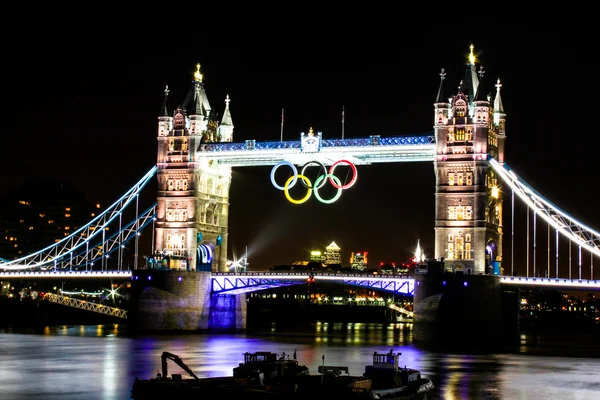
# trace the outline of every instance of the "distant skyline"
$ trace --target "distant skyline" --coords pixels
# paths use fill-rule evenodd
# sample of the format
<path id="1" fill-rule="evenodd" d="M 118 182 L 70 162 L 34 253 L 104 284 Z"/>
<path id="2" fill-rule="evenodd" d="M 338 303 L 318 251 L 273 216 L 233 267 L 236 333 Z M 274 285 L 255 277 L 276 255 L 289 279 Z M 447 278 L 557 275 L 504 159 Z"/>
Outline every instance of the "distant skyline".
<path id="1" fill-rule="evenodd" d="M 497 78 L 502 82 L 502 98 L 507 117 L 506 163 L 547 199 L 571 215 L 595 229 L 600 229 L 597 155 L 599 142 L 595 120 L 596 93 L 593 72 L 598 70 L 591 39 L 553 27 L 544 30 L 523 24 L 520 36 L 490 35 L 474 30 L 439 40 L 437 34 L 415 40 L 401 35 L 383 43 L 360 49 L 332 47 L 333 38 L 290 43 L 282 48 L 255 46 L 251 53 L 246 43 L 212 44 L 192 40 L 179 46 L 175 40 L 132 45 L 128 40 L 88 37 L 85 46 L 73 51 L 69 36 L 50 31 L 35 42 L 22 38 L 12 45 L 14 98 L 7 116 L 16 126 L 4 137 L 9 152 L 0 162 L 3 173 L 2 194 L 39 175 L 66 181 L 84 192 L 91 201 L 109 205 L 137 181 L 156 163 L 157 118 L 167 84 L 173 106 L 184 101 L 197 62 L 202 66 L 206 91 L 212 108 L 222 114 L 226 95 L 230 96 L 235 142 L 250 139 L 276 141 L 280 139 L 281 109 L 285 109 L 284 140 L 296 140 L 311 127 L 328 138 L 342 137 L 341 111 L 345 112 L 344 137 L 424 135 L 433 133 L 433 105 L 437 92 L 441 67 L 447 71 L 445 86 L 450 93 L 462 78 L 470 43 L 474 46 L 490 92 Z M 312 200 L 302 205 L 291 204 L 269 181 L 270 167 L 234 168 L 230 197 L 229 242 L 230 256 L 241 257 L 248 247 L 250 267 L 260 269 L 308 258 L 311 249 L 322 249 L 334 240 L 342 249 L 343 262 L 349 265 L 350 253 L 368 251 L 371 267 L 380 261 L 407 262 L 419 241 L 426 256 L 433 256 L 433 236 L 435 183 L 432 164 L 419 162 L 360 166 L 357 184 L 330 206 Z M 145 189 L 148 205 L 156 199 L 155 185 Z M 505 220 L 505 238 L 510 234 L 509 221 Z M 509 208 L 510 193 L 505 193 L 505 209 Z"/>

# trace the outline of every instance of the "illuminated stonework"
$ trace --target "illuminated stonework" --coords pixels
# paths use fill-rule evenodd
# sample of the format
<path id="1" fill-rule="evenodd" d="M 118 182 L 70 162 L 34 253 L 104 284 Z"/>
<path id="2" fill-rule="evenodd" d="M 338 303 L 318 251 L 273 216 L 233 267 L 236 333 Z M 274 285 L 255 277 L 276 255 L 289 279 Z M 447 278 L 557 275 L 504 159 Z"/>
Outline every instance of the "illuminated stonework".
<path id="1" fill-rule="evenodd" d="M 202 143 L 225 141 L 233 141 L 233 126 L 229 105 L 229 96 L 226 100 L 225 112 L 221 121 L 212 119 L 211 107 L 205 91 L 200 65 L 197 65 L 192 85 L 187 96 L 188 101 L 171 112 L 168 106 L 168 86 L 165 92 L 165 100 L 158 121 L 158 142 L 157 161 L 158 199 L 155 238 L 156 258 L 162 260 L 155 264 L 169 268 L 211 271 L 226 271 L 229 194 L 231 178 L 231 168 L 214 163 L 209 159 L 198 155 Z"/>
<path id="2" fill-rule="evenodd" d="M 488 155 L 500 160 L 504 160 L 505 120 L 498 84 L 494 102 L 482 88 L 486 86 L 483 67 L 476 71 L 474 49 L 471 45 L 465 73 L 457 92 L 451 96 L 445 96 L 443 86 L 446 74 L 442 69 L 440 86 L 434 108 L 434 125 L 436 140 L 436 154 L 434 164 L 436 181 L 435 236 L 435 259 L 444 258 L 446 270 L 488 274 L 501 272 L 502 250 L 502 192 L 498 182 L 487 162 Z"/>

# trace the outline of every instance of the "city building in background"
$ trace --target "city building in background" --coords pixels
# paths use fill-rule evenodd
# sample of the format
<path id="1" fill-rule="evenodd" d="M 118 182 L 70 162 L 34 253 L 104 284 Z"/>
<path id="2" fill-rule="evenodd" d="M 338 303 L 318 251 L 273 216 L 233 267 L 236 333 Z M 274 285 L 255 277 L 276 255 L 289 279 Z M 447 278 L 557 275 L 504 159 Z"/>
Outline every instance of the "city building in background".
<path id="1" fill-rule="evenodd" d="M 340 253 L 341 249 L 340 248 L 335 242 L 331 242 L 331 244 L 330 245 L 326 247 L 324 255 L 324 263 L 327 265 L 341 264 L 341 257 Z"/>
<path id="2" fill-rule="evenodd" d="M 313 250 L 310 254 L 310 261 L 313 262 L 323 263 L 325 259 L 324 260 L 324 256 L 322 252 L 317 250 Z"/>
<path id="3" fill-rule="evenodd" d="M 358 252 L 356 253 L 352 252 L 350 258 L 350 266 L 352 270 L 362 271 L 366 271 L 368 268 L 368 252 L 364 251 L 366 252 Z"/>
<path id="4" fill-rule="evenodd" d="M 18 189 L 3 196 L 0 200 L 0 258 L 8 260 L 16 259 L 27 255 L 60 241 L 84 225 L 101 212 L 99 204 L 92 204 L 85 199 L 85 195 L 71 187 L 67 183 L 45 178 L 38 178 L 24 184 Z"/>

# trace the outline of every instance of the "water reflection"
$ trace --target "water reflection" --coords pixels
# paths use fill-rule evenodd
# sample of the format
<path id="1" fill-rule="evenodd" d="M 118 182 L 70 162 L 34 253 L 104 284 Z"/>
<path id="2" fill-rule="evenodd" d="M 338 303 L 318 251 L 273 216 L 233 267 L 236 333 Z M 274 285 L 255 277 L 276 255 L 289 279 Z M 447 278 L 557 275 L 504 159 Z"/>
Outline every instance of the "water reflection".
<path id="1" fill-rule="evenodd" d="M 327 323 L 323 322 L 290 328 L 275 324 L 266 324 L 246 333 L 213 335 L 197 334 L 132 336 L 127 333 L 125 326 L 67 326 L 49 327 L 40 332 L 26 331 L 5 331 L 0 334 L 0 399 L 129 399 L 131 386 L 135 377 L 148 378 L 155 375 L 160 368 L 160 356 L 164 350 L 179 355 L 199 377 L 231 375 L 232 369 L 242 361 L 244 352 L 260 350 L 291 354 L 296 351 L 298 359 L 315 373 L 324 356 L 326 363 L 348 366 L 351 374 L 361 375 L 374 350 L 386 352 L 393 348 L 402 353 L 401 363 L 419 369 L 434 382 L 436 388 L 429 399 L 571 399 L 583 400 L 600 399 L 600 341 L 583 341 L 579 335 L 575 340 L 544 335 L 524 336 L 520 348 L 504 353 L 466 353 L 432 351 L 412 345 L 412 326 L 399 324 L 389 325 L 370 323 Z M 579 355 L 587 354 L 587 358 L 573 356 L 570 352 Z M 176 366 L 170 365 L 174 372 L 180 372 Z"/>

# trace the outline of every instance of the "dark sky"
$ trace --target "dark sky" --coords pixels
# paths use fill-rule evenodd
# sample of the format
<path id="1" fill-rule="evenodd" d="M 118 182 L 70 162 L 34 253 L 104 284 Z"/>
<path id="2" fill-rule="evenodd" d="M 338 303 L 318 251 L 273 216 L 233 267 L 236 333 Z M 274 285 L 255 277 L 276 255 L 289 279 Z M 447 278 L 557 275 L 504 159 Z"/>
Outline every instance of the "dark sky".
<path id="1" fill-rule="evenodd" d="M 239 28 L 202 25 L 203 35 L 156 29 L 146 32 L 131 29 L 115 34 L 107 21 L 101 30 L 80 20 L 75 29 L 56 28 L 57 22 L 35 34 L 16 36 L 11 44 L 10 104 L 4 106 L 4 138 L 2 191 L 8 191 L 39 175 L 67 181 L 86 193 L 88 199 L 110 205 L 149 170 L 156 162 L 157 119 L 166 84 L 170 86 L 172 105 L 184 102 L 196 63 L 201 64 L 210 105 L 221 114 L 226 94 L 230 94 L 235 140 L 279 140 L 281 108 L 285 108 L 284 139 L 299 139 L 300 132 L 312 127 L 328 138 L 341 137 L 341 106 L 346 110 L 345 137 L 424 135 L 433 132 L 433 105 L 439 84 L 439 69 L 446 68 L 446 89 L 459 87 L 471 43 L 486 72 L 484 78 L 491 91 L 497 78 L 501 79 L 503 104 L 507 115 L 506 163 L 556 206 L 598 230 L 598 97 L 596 45 L 586 31 L 553 23 L 465 26 L 453 32 L 452 28 L 355 31 L 352 27 L 322 32 L 303 23 L 295 29 L 269 32 L 263 25 L 260 35 Z M 313 199 L 302 205 L 291 204 L 270 184 L 269 167 L 234 169 L 230 213 L 229 255 L 241 256 L 247 245 L 251 267 L 259 269 L 307 258 L 310 249 L 323 248 L 334 240 L 341 247 L 346 264 L 350 252 L 368 251 L 372 263 L 382 260 L 408 261 L 419 238 L 427 256 L 433 256 L 434 182 L 432 162 L 359 166 L 357 184 L 332 205 L 320 204 Z M 155 185 L 146 188 L 148 205 L 155 200 Z"/>

